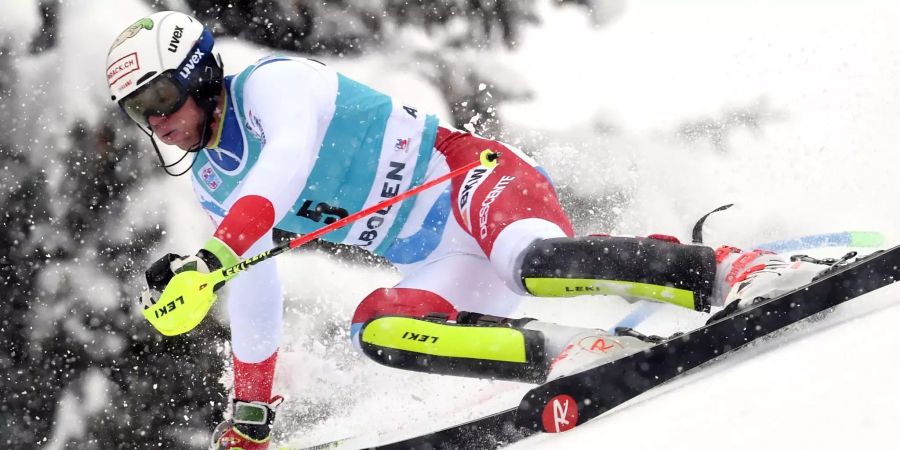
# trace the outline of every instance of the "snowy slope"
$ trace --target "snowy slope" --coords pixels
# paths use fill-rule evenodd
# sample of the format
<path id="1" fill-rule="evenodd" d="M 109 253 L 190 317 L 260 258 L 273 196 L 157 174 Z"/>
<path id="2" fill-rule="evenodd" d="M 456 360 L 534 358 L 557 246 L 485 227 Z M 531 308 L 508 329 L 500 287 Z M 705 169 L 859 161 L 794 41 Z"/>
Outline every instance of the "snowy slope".
<path id="1" fill-rule="evenodd" d="M 624 189 L 628 199 L 611 231 L 630 234 L 665 232 L 687 238 L 693 219 L 720 204 L 736 202 L 738 206 L 709 220 L 707 242 L 741 245 L 815 233 L 856 229 L 881 230 L 894 243 L 900 222 L 893 200 L 900 192 L 893 173 L 900 160 L 896 147 L 900 120 L 899 59 L 893 46 L 900 9 L 891 2 L 661 1 L 631 1 L 613 25 L 595 31 L 575 11 L 547 9 L 544 24 L 524 36 L 519 51 L 496 56 L 519 70 L 537 93 L 530 102 L 500 105 L 517 141 L 529 145 L 558 182 L 585 194 L 603 195 L 613 189 Z M 643 449 L 800 448 L 893 447 L 893 419 L 900 417 L 900 393 L 892 379 L 898 365 L 891 350 L 900 338 L 893 324 L 900 316 L 900 288 L 894 286 L 841 307 L 824 319 L 761 344 L 629 404 L 587 426 L 562 436 L 537 436 L 515 448 L 607 448 L 618 446 Z M 527 386 L 405 373 L 354 358 L 336 330 L 332 341 L 323 342 L 311 318 L 327 313 L 338 327 L 364 293 L 397 280 L 392 272 L 359 273 L 349 286 L 339 263 L 307 255 L 290 259 L 283 271 L 308 274 L 288 288 L 292 294 L 291 351 L 277 381 L 293 400 L 286 407 L 288 442 L 306 445 L 341 436 L 347 428 L 369 432 L 358 443 L 371 443 L 471 419 L 480 413 L 512 406 Z M 521 313 L 556 321 L 608 328 L 639 307 L 615 298 L 582 298 L 573 302 L 525 301 Z M 706 120 L 708 136 L 738 108 L 758 112 L 759 130 L 750 121 L 727 129 L 724 148 L 716 148 L 708 138 L 685 139 L 684 124 Z M 657 333 L 698 324 L 703 317 L 666 307 L 642 324 L 643 330 Z M 334 282 L 349 291 L 335 294 Z"/>

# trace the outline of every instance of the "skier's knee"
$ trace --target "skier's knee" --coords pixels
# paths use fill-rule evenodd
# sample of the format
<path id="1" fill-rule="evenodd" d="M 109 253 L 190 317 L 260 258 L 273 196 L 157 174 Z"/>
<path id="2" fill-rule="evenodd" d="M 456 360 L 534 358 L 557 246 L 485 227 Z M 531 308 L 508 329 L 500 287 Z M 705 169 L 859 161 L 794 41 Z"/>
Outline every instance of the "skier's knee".
<path id="1" fill-rule="evenodd" d="M 403 316 L 417 318 L 422 318 L 431 315 L 438 315 L 445 316 L 450 319 L 455 319 L 457 312 L 454 306 L 448 301 L 439 295 L 429 291 L 407 288 L 379 288 L 374 291 L 364 298 L 357 307 L 351 321 L 350 335 L 352 344 L 356 350 L 361 350 L 358 336 L 363 326 L 368 321 L 383 316 Z"/>
<path id="2" fill-rule="evenodd" d="M 592 294 L 615 295 L 667 302 L 698 310 L 707 310 L 716 270 L 714 250 L 706 246 L 681 244 L 670 239 L 603 236 L 588 237 L 547 239 L 535 242 L 526 252 L 522 262 L 522 280 L 528 292 L 536 296 L 557 297 Z"/>

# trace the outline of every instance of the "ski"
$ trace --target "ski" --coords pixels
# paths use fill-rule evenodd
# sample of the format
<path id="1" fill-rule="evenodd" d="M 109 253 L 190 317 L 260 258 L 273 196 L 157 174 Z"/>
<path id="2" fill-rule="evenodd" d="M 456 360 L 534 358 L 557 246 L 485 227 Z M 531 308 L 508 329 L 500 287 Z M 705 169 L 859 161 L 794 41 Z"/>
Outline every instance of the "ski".
<path id="1" fill-rule="evenodd" d="M 279 446 L 276 448 L 279 450 L 323 450 L 343 447 L 350 444 L 357 436 L 349 436 L 347 437 L 338 439 L 309 446 L 301 447 Z"/>
<path id="2" fill-rule="evenodd" d="M 516 425 L 517 408 L 511 408 L 504 411 L 487 416 L 459 425 L 449 427 L 442 430 L 371 448 L 375 449 L 396 450 L 425 449 L 456 449 L 469 450 L 494 449 L 517 441 L 536 433 L 537 431 L 520 427 Z"/>
<path id="3" fill-rule="evenodd" d="M 854 298 L 900 280 L 900 246 L 882 252 L 878 252 L 841 267 L 837 267 L 821 278 L 782 296 L 763 301 L 751 308 L 668 340 L 645 351 L 600 366 L 547 382 L 534 388 L 525 395 L 516 413 L 517 425 L 534 431 L 553 432 L 566 431 L 686 372 L 782 328 Z"/>
<path id="4" fill-rule="evenodd" d="M 475 450 L 498 448 L 539 432 L 562 432 L 588 421 L 676 377 L 782 328 L 847 301 L 900 280 L 900 246 L 881 251 L 833 270 L 823 277 L 784 295 L 758 303 L 751 308 L 667 340 L 644 351 L 610 363 L 547 382 L 534 388 L 525 395 L 519 406 L 459 425 L 373 448 L 384 449 L 447 449 L 454 448 Z"/>

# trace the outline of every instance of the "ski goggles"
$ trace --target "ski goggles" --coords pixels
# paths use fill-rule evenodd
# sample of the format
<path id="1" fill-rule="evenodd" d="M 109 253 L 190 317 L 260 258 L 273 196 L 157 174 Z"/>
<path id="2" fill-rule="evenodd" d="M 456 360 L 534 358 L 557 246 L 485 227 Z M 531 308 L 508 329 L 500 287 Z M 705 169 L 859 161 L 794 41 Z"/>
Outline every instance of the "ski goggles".
<path id="1" fill-rule="evenodd" d="M 122 108 L 130 118 L 139 124 L 147 124 L 150 116 L 166 116 L 174 113 L 184 105 L 189 96 L 186 88 L 175 78 L 176 74 L 174 71 L 166 71 L 119 102 Z"/>
<path id="2" fill-rule="evenodd" d="M 213 44 L 213 36 L 209 30 L 205 29 L 184 60 L 177 68 L 164 71 L 158 76 L 123 99 L 119 103 L 132 120 L 140 124 L 146 124 L 150 116 L 163 116 L 172 114 L 182 107 L 189 97 L 192 90 L 196 91 L 202 84 L 204 76 L 208 76 L 212 68 L 221 65 L 212 52 Z"/>

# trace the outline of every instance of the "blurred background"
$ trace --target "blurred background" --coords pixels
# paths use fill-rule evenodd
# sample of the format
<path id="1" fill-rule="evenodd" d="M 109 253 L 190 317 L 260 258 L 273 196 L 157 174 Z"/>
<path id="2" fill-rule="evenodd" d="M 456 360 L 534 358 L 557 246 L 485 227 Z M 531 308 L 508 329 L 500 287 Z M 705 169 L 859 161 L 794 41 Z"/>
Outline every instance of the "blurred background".
<path id="1" fill-rule="evenodd" d="M 109 99 L 104 78 L 107 47 L 125 26 L 157 10 L 174 9 L 194 15 L 213 29 L 228 75 L 271 53 L 315 58 L 360 81 L 434 113 L 447 122 L 517 146 L 538 159 L 554 179 L 579 233 L 672 234 L 688 241 L 693 220 L 723 203 L 738 203 L 734 209 L 710 219 L 706 242 L 741 246 L 816 233 L 861 230 L 880 231 L 893 240 L 900 222 L 895 205 L 900 189 L 894 174 L 900 160 L 896 147 L 900 133 L 900 55 L 896 49 L 900 5 L 892 2 L 649 0 L 269 0 L 15 0 L 0 3 L 0 399 L 0 444 L 12 448 L 201 448 L 227 402 L 228 321 L 221 313 L 185 337 L 162 338 L 140 319 L 136 300 L 147 264 L 166 252 L 192 253 L 212 231 L 184 178 L 169 178 L 158 168 L 149 141 Z M 381 262 L 345 248 L 318 244 L 292 262 L 301 272 L 309 261 L 328 261 L 338 271 L 357 273 L 345 293 L 323 293 L 329 276 L 289 279 L 287 287 L 292 320 L 316 322 L 304 331 L 288 330 L 286 347 L 301 356 L 284 359 L 288 369 L 333 362 L 323 349 L 346 349 L 345 327 L 355 304 L 372 287 L 387 285 L 397 276 Z M 296 431 L 330 417 L 311 414 L 299 397 L 290 413 Z M 307 385 L 313 406 L 332 402 L 326 380 Z M 285 390 L 299 382 L 279 371 Z M 341 405 L 351 408 L 350 394 L 341 393 Z M 339 362 L 317 373 L 345 370 Z"/>

